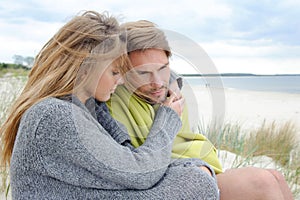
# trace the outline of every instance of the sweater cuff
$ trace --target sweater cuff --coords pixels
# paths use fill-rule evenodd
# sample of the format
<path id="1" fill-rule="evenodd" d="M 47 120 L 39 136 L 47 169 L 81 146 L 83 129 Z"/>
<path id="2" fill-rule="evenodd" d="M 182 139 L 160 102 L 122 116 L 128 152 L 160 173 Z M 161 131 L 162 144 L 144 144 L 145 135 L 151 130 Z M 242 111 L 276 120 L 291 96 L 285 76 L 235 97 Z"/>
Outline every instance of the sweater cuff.
<path id="1" fill-rule="evenodd" d="M 162 105 L 160 105 L 156 113 L 153 125 L 155 125 L 162 128 L 163 126 L 167 131 L 168 129 L 168 135 L 169 133 L 170 137 L 175 138 L 175 137 L 179 131 L 182 125 L 181 119 L 175 111 L 169 107 Z"/>
<path id="2" fill-rule="evenodd" d="M 203 166 L 209 169 L 212 175 L 212 177 L 216 179 L 216 175 L 213 169 L 209 164 L 204 161 L 200 159 L 194 158 L 178 158 L 180 159 L 176 158 L 178 159 L 172 159 L 170 166 L 175 166 L 182 165 L 186 167 L 191 166 L 195 166 L 199 167 Z"/>

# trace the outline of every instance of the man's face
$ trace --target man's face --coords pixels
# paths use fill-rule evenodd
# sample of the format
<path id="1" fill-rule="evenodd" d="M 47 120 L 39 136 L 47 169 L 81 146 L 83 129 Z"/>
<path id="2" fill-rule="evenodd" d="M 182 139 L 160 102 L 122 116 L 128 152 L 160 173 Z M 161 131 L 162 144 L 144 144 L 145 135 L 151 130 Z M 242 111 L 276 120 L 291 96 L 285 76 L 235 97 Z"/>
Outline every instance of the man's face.
<path id="1" fill-rule="evenodd" d="M 144 51 L 134 51 L 129 53 L 129 57 L 134 68 L 129 72 L 128 71 L 129 79 L 130 83 L 135 87 L 140 97 L 141 95 L 151 102 L 159 103 L 164 101 L 167 95 L 168 91 L 170 74 L 169 61 L 165 51 L 157 49 L 148 49 Z"/>

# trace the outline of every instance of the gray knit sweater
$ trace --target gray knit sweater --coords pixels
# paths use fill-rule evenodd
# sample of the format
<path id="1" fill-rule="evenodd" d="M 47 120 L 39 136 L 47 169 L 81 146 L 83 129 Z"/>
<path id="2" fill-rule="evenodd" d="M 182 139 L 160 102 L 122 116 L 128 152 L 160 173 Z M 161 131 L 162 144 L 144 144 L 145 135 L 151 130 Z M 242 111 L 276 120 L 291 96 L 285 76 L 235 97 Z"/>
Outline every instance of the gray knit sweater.
<path id="1" fill-rule="evenodd" d="M 195 159 L 187 159 L 171 160 L 171 154 L 172 142 L 181 124 L 180 120 L 175 112 L 170 108 L 161 106 L 157 112 L 154 124 L 145 143 L 136 149 L 123 145 L 125 139 L 117 139 L 113 137 L 102 127 L 85 106 L 77 100 L 76 104 L 55 98 L 48 98 L 33 106 L 23 115 L 15 143 L 10 168 L 11 186 L 13 199 L 97 199 L 218 199 L 216 180 L 198 168 L 202 165 L 208 166 L 203 161 Z M 120 129 L 124 129 L 123 125 L 119 125 Z"/>

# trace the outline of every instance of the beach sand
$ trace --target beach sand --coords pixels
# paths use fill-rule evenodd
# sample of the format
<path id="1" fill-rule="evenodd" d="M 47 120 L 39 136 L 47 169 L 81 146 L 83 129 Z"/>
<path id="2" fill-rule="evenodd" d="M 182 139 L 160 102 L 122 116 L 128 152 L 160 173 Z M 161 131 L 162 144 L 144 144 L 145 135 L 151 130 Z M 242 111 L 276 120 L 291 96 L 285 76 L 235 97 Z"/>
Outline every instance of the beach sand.
<path id="1" fill-rule="evenodd" d="M 232 89 L 217 89 L 201 86 L 194 86 L 190 87 L 189 85 L 183 88 L 183 95 L 185 96 L 189 111 L 189 116 L 192 127 L 196 128 L 200 124 L 202 127 L 213 126 L 212 119 L 218 118 L 218 122 L 225 123 L 236 124 L 240 125 L 242 131 L 254 130 L 260 128 L 264 122 L 268 125 L 273 122 L 280 126 L 288 122 L 290 122 L 294 124 L 296 131 L 296 137 L 300 142 L 300 94 L 281 93 L 271 92 L 252 91 Z M 278 166 L 274 163 L 272 159 L 266 156 L 262 156 L 254 157 L 252 161 L 243 162 L 244 158 L 227 151 L 221 150 L 218 154 L 224 170 L 228 169 L 241 163 L 245 163 L 241 166 L 253 166 L 265 168 L 273 168 L 278 169 Z M 300 200 L 300 195 L 294 198 Z M 300 186 L 292 186 L 298 189 Z"/>
<path id="2" fill-rule="evenodd" d="M 190 87 L 189 85 L 185 85 L 183 91 L 189 110 L 191 125 L 196 128 L 200 124 L 204 127 L 211 124 L 211 119 L 217 117 L 222 118 L 221 121 L 231 123 L 238 123 L 245 129 L 254 129 L 260 127 L 264 121 L 271 124 L 274 120 L 277 124 L 282 124 L 290 121 L 294 123 L 298 131 L 298 138 L 300 138 L 300 94 L 277 93 L 271 92 L 248 91 L 244 90 L 228 89 L 215 89 L 207 87 L 197 86 Z M 226 169 L 230 168 L 241 158 L 227 151 L 219 151 L 219 156 L 225 170 Z M 264 156 L 256 157 L 254 162 L 256 167 L 271 168 L 276 168 L 271 158 Z M 5 199 L 4 194 L 0 194 L 0 199 Z M 294 199 L 300 199 L 299 196 Z"/>
<path id="3" fill-rule="evenodd" d="M 261 126 L 265 122 L 267 124 L 274 122 L 279 125 L 288 122 L 292 122 L 295 126 L 297 130 L 297 137 L 300 138 L 300 94 L 282 93 L 271 92 L 251 91 L 231 89 L 216 89 L 199 86 L 190 87 L 188 86 L 183 89 L 183 92 L 187 102 L 190 114 L 190 120 L 193 127 L 200 123 L 205 126 L 210 125 L 212 118 L 219 118 L 225 123 L 239 124 L 244 129 L 255 129 Z M 223 112 L 224 116 L 221 116 Z"/>

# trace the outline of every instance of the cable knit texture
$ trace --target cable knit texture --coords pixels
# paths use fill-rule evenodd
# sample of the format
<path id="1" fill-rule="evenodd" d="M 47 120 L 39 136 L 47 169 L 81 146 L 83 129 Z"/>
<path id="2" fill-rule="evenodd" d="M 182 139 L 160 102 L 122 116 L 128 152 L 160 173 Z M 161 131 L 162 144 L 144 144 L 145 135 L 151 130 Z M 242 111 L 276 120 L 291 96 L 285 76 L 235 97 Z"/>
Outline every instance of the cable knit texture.
<path id="1" fill-rule="evenodd" d="M 74 96 L 71 102 L 55 98 L 48 98 L 38 103 L 25 112 L 22 118 L 16 140 L 11 161 L 10 171 L 12 195 L 13 199 L 112 199 L 218 199 L 217 187 L 215 178 L 200 170 L 198 166 L 207 165 L 204 161 L 193 159 L 171 160 L 171 154 L 172 142 L 181 125 L 180 119 L 174 111 L 162 105 L 157 112 L 153 126 L 145 143 L 136 149 L 130 146 L 124 127 L 110 118 L 106 118 L 106 111 L 99 107 L 100 112 L 89 112 L 89 105 L 84 105 Z M 101 114 L 104 121 L 99 123 L 97 119 Z M 108 129 L 113 132 L 108 133 Z M 105 125 L 101 127 L 100 123 Z"/>

